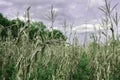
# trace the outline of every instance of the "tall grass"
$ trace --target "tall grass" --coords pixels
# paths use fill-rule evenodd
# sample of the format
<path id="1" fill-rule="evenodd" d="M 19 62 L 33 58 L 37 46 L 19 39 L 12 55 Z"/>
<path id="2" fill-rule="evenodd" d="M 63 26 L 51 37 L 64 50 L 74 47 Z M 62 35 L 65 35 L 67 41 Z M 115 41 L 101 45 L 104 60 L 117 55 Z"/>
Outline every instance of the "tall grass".
<path id="1" fill-rule="evenodd" d="M 120 34 L 115 35 L 114 30 L 116 25 L 117 29 L 118 29 L 119 24 L 118 26 L 119 20 L 118 13 L 115 14 L 115 17 L 112 13 L 115 7 L 111 8 L 109 2 L 105 0 L 105 6 L 101 7 L 100 10 L 101 10 L 105 13 L 105 17 L 102 21 L 102 25 L 100 25 L 106 27 L 109 29 L 106 29 L 111 31 L 112 35 L 109 39 L 108 37 L 109 35 L 107 31 L 103 32 L 100 34 L 104 33 L 104 34 L 106 38 L 106 42 L 102 44 L 100 42 L 96 35 L 93 35 L 93 42 L 92 42 L 85 47 L 79 45 L 76 38 L 75 37 L 72 43 L 73 44 L 66 45 L 64 41 L 60 41 L 59 40 L 60 44 L 57 44 L 56 40 L 44 40 L 43 42 L 39 36 L 34 39 L 35 41 L 30 43 L 28 35 L 28 29 L 24 27 L 21 30 L 17 39 L 13 40 L 12 38 L 11 40 L 11 33 L 9 33 L 9 37 L 4 41 L 0 40 L 0 80 L 120 80 L 120 43 L 118 35 Z M 30 28 L 30 22 L 29 18 L 30 16 L 28 14 L 28 20 L 26 23 Z M 53 11 L 53 5 L 51 11 L 52 17 L 50 17 L 50 19 L 54 19 L 55 18 L 51 18 L 54 16 Z M 54 20 L 51 20 L 52 24 L 51 23 L 52 27 L 54 24 Z M 110 24 L 110 28 L 108 28 L 108 24 Z M 29 12 L 29 9 L 26 10 Z M 65 26 L 66 28 L 66 24 L 65 22 Z M 50 44 L 47 43 L 52 43 Z"/>

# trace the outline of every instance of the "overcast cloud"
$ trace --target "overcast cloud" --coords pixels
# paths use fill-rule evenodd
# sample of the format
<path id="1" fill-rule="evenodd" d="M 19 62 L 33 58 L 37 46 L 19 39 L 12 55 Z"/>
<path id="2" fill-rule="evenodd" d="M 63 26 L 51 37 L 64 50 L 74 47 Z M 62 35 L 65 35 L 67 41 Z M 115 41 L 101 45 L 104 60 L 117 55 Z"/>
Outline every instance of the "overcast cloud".
<path id="1" fill-rule="evenodd" d="M 24 13 L 26 8 L 29 6 L 33 7 L 31 9 L 31 17 L 34 19 L 44 21 L 48 20 L 44 17 L 45 15 L 43 14 L 47 14 L 48 10 L 49 10 L 51 5 L 53 5 L 55 9 L 56 9 L 58 14 L 57 19 L 58 22 L 60 22 L 64 20 L 65 19 L 69 21 L 67 22 L 72 22 L 76 24 L 74 25 L 78 25 L 85 22 L 86 21 L 88 22 L 93 20 L 97 20 L 98 17 L 99 19 L 100 14 L 98 8 L 100 6 L 104 5 L 104 0 L 0 0 L 0 12 L 4 13 L 6 17 L 12 18 L 16 16 L 17 12 L 19 12 L 22 17 Z M 110 0 L 115 3 L 120 1 L 118 0 Z"/>
<path id="2" fill-rule="evenodd" d="M 54 7 L 54 11 L 55 9 L 57 13 L 56 24 L 55 22 L 55 27 L 59 29 L 63 29 L 61 28 L 59 28 L 62 24 L 64 21 L 65 20 L 67 20 L 68 23 L 74 24 L 74 27 L 78 26 L 77 27 L 77 29 L 81 29 L 82 28 L 78 28 L 82 26 L 80 25 L 83 25 L 87 23 L 87 24 L 92 26 L 93 24 L 93 26 L 100 23 L 99 22 L 99 21 L 103 15 L 102 16 L 102 12 L 97 8 L 99 7 L 103 5 L 104 5 L 104 0 L 0 0 L 0 12 L 2 13 L 9 18 L 15 18 L 17 14 L 18 11 L 19 13 L 19 17 L 22 18 L 24 17 L 24 13 L 27 8 L 27 7 L 31 6 L 30 14 L 32 19 L 36 21 L 42 21 L 47 25 L 49 26 L 50 24 L 49 20 L 46 18 L 46 14 L 47 16 L 49 10 L 50 10 L 51 5 L 55 6 Z M 115 4 L 120 2 L 120 0 L 110 0 L 111 4 L 114 5 L 115 5 Z M 119 8 L 120 6 L 118 6 L 118 11 L 120 11 Z M 92 27 L 90 30 L 90 32 L 92 28 L 93 29 Z M 78 30 L 79 31 L 81 30 Z"/>

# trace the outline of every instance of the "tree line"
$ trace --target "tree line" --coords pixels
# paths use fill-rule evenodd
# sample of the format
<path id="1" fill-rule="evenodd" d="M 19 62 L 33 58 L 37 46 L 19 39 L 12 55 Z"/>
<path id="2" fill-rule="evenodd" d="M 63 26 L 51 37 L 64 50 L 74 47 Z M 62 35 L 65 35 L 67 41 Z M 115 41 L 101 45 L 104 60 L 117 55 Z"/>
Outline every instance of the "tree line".
<path id="1" fill-rule="evenodd" d="M 66 37 L 60 30 L 53 29 L 52 31 L 48 30 L 46 26 L 43 22 L 30 22 L 30 25 L 27 25 L 27 27 L 26 26 L 25 27 L 26 23 L 18 18 L 14 19 L 11 20 L 5 17 L 4 17 L 2 13 L 0 13 L 0 34 L 1 40 L 4 40 L 2 41 L 7 40 L 5 39 L 11 36 L 12 39 L 15 39 L 19 37 L 19 34 L 22 28 L 27 28 L 27 34 L 28 32 L 29 40 L 31 41 L 35 39 L 37 37 L 41 37 L 41 40 L 50 39 L 48 40 L 55 39 L 60 39 L 66 41 L 67 38 Z M 8 35 L 11 34 L 10 36 Z"/>

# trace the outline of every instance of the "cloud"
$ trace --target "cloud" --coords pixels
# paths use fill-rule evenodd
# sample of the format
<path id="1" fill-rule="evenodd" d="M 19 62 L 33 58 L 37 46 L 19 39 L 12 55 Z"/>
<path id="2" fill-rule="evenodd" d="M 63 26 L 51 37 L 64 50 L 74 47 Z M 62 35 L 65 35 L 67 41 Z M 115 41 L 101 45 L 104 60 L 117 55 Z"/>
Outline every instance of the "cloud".
<path id="1" fill-rule="evenodd" d="M 82 25 L 74 27 L 73 30 L 74 32 L 81 33 L 88 32 L 92 32 L 100 30 L 104 30 L 103 29 L 100 24 L 82 24 Z"/>
<path id="2" fill-rule="evenodd" d="M 63 0 L 34 0 L 36 1 L 32 0 L 9 0 L 9 1 L 10 2 L 14 5 L 10 7 L 13 9 L 14 11 L 14 9 L 19 11 L 21 13 L 23 12 L 24 14 L 25 9 L 29 6 L 31 6 L 31 12 L 35 15 L 30 16 L 33 18 L 38 19 L 44 21 L 45 18 L 41 17 L 44 16 L 40 14 L 45 14 L 50 8 L 52 4 L 53 4 L 55 8 L 54 7 L 55 12 L 56 10 L 58 14 L 58 19 L 56 19 L 60 21 L 60 22 L 65 19 L 66 19 L 71 22 L 75 21 L 79 21 L 75 18 L 79 18 L 80 20 L 80 17 L 76 17 L 77 15 L 81 15 L 84 11 L 82 8 L 86 5 L 87 4 L 85 4 L 87 0 L 83 1 L 84 0 L 74 0 L 76 1 L 70 0 L 69 1 Z M 4 12 L 2 13 L 4 14 L 8 13 L 6 12 L 11 10 L 10 9 L 3 8 L 3 10 L 0 10 L 0 12 Z M 5 16 L 12 17 L 14 16 L 9 16 L 10 14 L 14 14 L 9 12 L 9 15 L 5 15 Z M 8 0 L 4 0 L 4 2 L 4 4 L 6 4 L 5 2 L 9 2 L 8 1 Z M 17 12 L 14 12 L 15 15 Z M 1 4 L 0 7 L 2 6 Z"/>
<path id="3" fill-rule="evenodd" d="M 90 4 L 89 3 L 89 7 L 99 6 L 104 5 L 104 0 L 89 0 Z"/>
<path id="4" fill-rule="evenodd" d="M 12 6 L 13 4 L 11 2 L 2 0 L 0 2 L 0 6 Z"/>
<path id="5" fill-rule="evenodd" d="M 70 23 L 74 23 L 75 27 L 76 25 L 80 25 L 87 21 L 88 22 L 89 22 L 90 24 L 91 20 L 97 19 L 95 18 L 99 19 L 101 18 L 101 14 L 99 14 L 98 7 L 99 6 L 103 4 L 104 0 L 68 0 L 70 1 L 66 0 L 1 0 L 0 3 L 0 12 L 2 13 L 9 18 L 11 18 L 16 17 L 16 13 L 19 12 L 21 16 L 23 16 L 25 11 L 27 8 L 27 7 L 31 6 L 30 13 L 31 18 L 38 21 L 38 20 L 41 21 L 45 22 L 46 25 L 48 25 L 49 20 L 45 17 L 47 13 L 48 13 L 50 9 L 52 4 L 53 4 L 54 8 L 54 9 L 57 13 L 57 17 L 55 23 L 58 27 L 65 19 Z M 88 9 L 89 6 L 90 6 L 92 7 Z M 7 4 L 8 5 L 10 6 L 8 8 Z M 119 2 L 120 0 L 116 1 Z M 114 3 L 115 0 L 113 0 Z M 5 4 L 6 6 L 4 6 Z"/>

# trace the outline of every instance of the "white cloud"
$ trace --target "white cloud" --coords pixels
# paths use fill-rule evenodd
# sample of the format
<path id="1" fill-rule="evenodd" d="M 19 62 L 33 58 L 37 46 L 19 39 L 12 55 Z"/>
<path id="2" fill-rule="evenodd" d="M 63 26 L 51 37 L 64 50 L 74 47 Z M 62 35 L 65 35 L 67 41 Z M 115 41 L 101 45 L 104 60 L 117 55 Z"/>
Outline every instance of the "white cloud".
<path id="1" fill-rule="evenodd" d="M 54 11 L 57 12 L 60 10 L 57 8 L 53 8 Z"/>
<path id="2" fill-rule="evenodd" d="M 104 5 L 104 0 L 89 0 L 89 7 L 92 7 L 97 5 L 98 6 Z"/>
<path id="3" fill-rule="evenodd" d="M 25 21 L 25 17 L 21 16 L 18 16 L 18 17 L 20 20 Z"/>
<path id="4" fill-rule="evenodd" d="M 6 6 L 10 6 L 14 5 L 10 2 L 1 0 L 0 3 L 0 5 Z"/>
<path id="5" fill-rule="evenodd" d="M 77 5 L 76 4 L 72 4 L 68 6 L 70 7 L 69 8 L 73 10 L 76 9 Z"/>
<path id="6" fill-rule="evenodd" d="M 37 6 L 37 9 L 42 9 L 42 6 Z"/>
<path id="7" fill-rule="evenodd" d="M 58 13 L 59 11 L 59 9 L 55 7 L 53 7 L 53 12 L 57 13 L 56 12 Z M 51 8 L 49 8 L 47 13 L 51 13 Z"/>
<path id="8" fill-rule="evenodd" d="M 73 30 L 73 31 L 78 33 L 87 32 L 92 32 L 100 30 L 104 30 L 103 29 L 100 24 L 82 24 L 82 25 L 74 27 Z"/>

